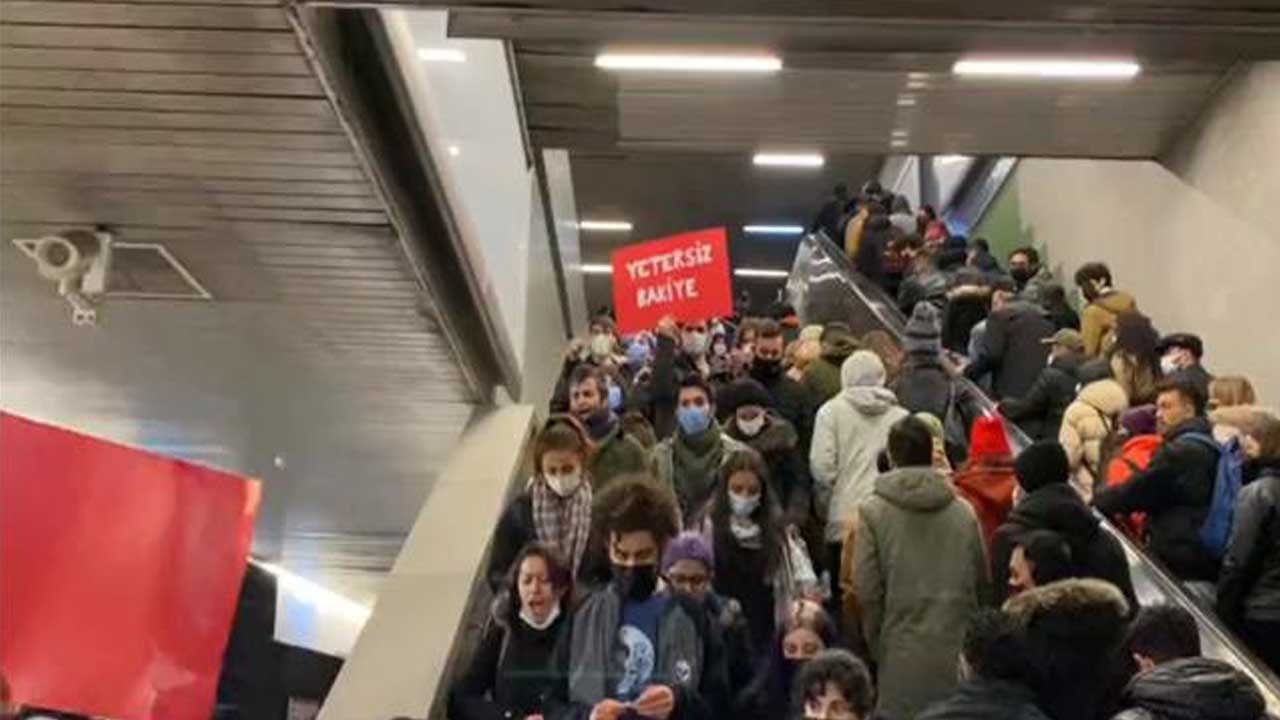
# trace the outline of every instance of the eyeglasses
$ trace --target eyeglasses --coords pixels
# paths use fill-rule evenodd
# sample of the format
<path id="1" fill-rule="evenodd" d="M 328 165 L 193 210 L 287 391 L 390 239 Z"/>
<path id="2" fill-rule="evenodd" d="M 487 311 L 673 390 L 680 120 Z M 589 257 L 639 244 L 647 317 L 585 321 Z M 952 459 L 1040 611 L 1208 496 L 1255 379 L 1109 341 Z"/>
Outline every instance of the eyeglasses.
<path id="1" fill-rule="evenodd" d="M 709 582 L 709 577 L 704 575 L 670 574 L 668 577 L 669 582 L 673 585 L 680 588 L 689 588 L 695 590 L 699 590 L 705 587 Z"/>

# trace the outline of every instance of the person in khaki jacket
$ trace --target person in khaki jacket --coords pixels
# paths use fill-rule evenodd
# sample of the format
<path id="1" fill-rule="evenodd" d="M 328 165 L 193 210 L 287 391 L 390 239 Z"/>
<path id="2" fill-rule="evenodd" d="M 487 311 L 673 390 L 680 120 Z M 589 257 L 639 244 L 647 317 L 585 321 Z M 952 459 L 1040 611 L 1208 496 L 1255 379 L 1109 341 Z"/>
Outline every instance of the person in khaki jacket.
<path id="1" fill-rule="evenodd" d="M 895 469 L 876 478 L 874 493 L 859 506 L 854 543 L 854 586 L 864 639 L 878 670 L 879 699 L 876 711 L 887 720 L 910 720 L 928 705 L 946 697 L 956 685 L 955 662 L 970 615 L 990 600 L 990 584 L 984 546 L 978 522 L 970 506 L 956 495 L 946 478 L 931 467 L 934 443 L 928 427 L 918 418 L 907 417 L 894 424 L 888 439 L 889 460 Z"/>
<path id="2" fill-rule="evenodd" d="M 1081 333 L 1083 337 L 1085 355 L 1091 357 L 1098 356 L 1109 350 L 1114 341 L 1114 330 L 1117 318 L 1121 313 L 1137 311 L 1137 302 L 1131 294 L 1113 288 L 1111 272 L 1104 263 L 1091 262 L 1080 266 L 1075 275 L 1075 282 L 1088 304 L 1081 313 Z"/>

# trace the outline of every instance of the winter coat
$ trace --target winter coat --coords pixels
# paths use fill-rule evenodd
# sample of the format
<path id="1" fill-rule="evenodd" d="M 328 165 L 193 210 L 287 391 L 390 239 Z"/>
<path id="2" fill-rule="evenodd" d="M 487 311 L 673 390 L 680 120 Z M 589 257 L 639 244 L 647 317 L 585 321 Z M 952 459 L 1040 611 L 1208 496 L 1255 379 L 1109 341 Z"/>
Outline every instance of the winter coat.
<path id="1" fill-rule="evenodd" d="M 927 264 L 923 270 L 909 274 L 903 280 L 899 289 L 897 301 L 899 308 L 905 316 L 910 316 L 916 304 L 921 301 L 931 301 L 940 308 L 946 304 L 946 295 L 949 283 L 948 278 L 932 264 Z"/>
<path id="2" fill-rule="evenodd" d="M 1055 328 L 1042 309 L 1024 302 L 1015 301 L 991 313 L 987 320 L 986 329 L 977 359 L 966 371 L 966 376 L 976 380 L 989 371 L 993 376 L 992 387 L 997 397 L 1019 397 L 1027 393 L 1046 364 L 1050 348 L 1040 341 L 1053 336 Z"/>
<path id="3" fill-rule="evenodd" d="M 958 499 L 945 478 L 930 468 L 906 466 L 877 477 L 871 497 L 861 504 L 855 541 L 854 584 L 861 613 L 863 634 L 878 670 L 879 694 L 877 710 L 889 720 L 908 720 L 926 706 L 946 697 L 956 685 L 956 661 L 965 628 L 973 612 L 988 601 L 990 590 L 983 542 L 977 521 L 968 504 Z"/>
<path id="4" fill-rule="evenodd" d="M 1023 535 L 1033 530 L 1049 530 L 1060 534 L 1071 548 L 1077 576 L 1095 578 L 1109 582 L 1118 588 L 1133 608 L 1137 606 L 1127 558 L 1119 541 L 1102 528 L 1099 520 L 1069 484 L 1053 483 L 1039 488 L 1027 494 L 1014 506 L 1005 522 L 997 529 L 990 546 L 991 567 L 995 596 L 1002 602 L 1008 595 L 1009 561 L 1014 546 Z"/>
<path id="5" fill-rule="evenodd" d="M 598 491 L 607 486 L 612 480 L 623 475 L 646 472 L 648 468 L 648 453 L 635 441 L 622 432 L 621 423 L 615 420 L 613 429 L 597 444 L 587 463 L 587 469 L 593 490 Z"/>
<path id="6" fill-rule="evenodd" d="M 1134 475 L 1128 483 L 1101 491 L 1094 498 L 1095 505 L 1107 516 L 1146 511 L 1148 550 L 1181 580 L 1216 582 L 1220 565 L 1200 540 L 1200 530 L 1207 516 L 1215 483 L 1219 452 L 1204 443 L 1185 437 L 1189 433 L 1212 434 L 1208 419 L 1195 418 L 1179 425 L 1166 434 L 1166 441 L 1155 454 L 1148 468 Z"/>
<path id="7" fill-rule="evenodd" d="M 1114 716 L 1113 720 L 1265 720 L 1265 701 L 1252 679 L 1231 665 L 1221 661 L 1202 657 L 1191 657 L 1166 662 L 1133 678 L 1123 692 L 1123 706 L 1130 708 Z"/>
<path id="8" fill-rule="evenodd" d="M 1036 705 L 1033 690 L 1021 684 L 1004 680 L 979 679 L 960 685 L 950 697 L 929 707 L 926 711 L 917 716 L 917 720 L 1050 720 Z"/>
<path id="9" fill-rule="evenodd" d="M 1013 421 L 1034 440 L 1055 439 L 1061 427 L 1064 414 L 1076 396 L 1079 381 L 1076 374 L 1077 369 L 1083 361 L 1083 356 L 1071 354 L 1055 359 L 1051 365 L 1043 369 L 1027 393 L 1019 397 L 1005 398 L 1000 404 L 1000 411 L 1009 420 Z"/>
<path id="10" fill-rule="evenodd" d="M 1077 578 L 1058 581 L 1023 592 L 1009 599 L 1001 608 L 1025 640 L 1032 685 L 1037 694 L 1037 706 L 1053 720 L 1093 720 L 1107 717 L 1120 693 L 1132 661 L 1122 647 L 1131 610 L 1119 591 L 1109 583 L 1089 578 Z"/>
<path id="11" fill-rule="evenodd" d="M 1121 413 L 1128 408 L 1128 401 L 1122 387 L 1113 380 L 1102 380 L 1083 386 L 1077 398 L 1066 408 L 1058 438 L 1066 453 L 1073 474 L 1072 483 L 1086 500 L 1093 496 L 1096 481 L 1099 476 L 1102 442 L 1117 425 Z"/>
<path id="12" fill-rule="evenodd" d="M 767 417 L 765 427 L 754 437 L 746 437 L 731 418 L 724 430 L 732 438 L 756 450 L 769 466 L 769 484 L 783 509 L 787 522 L 802 528 L 811 514 L 812 487 L 805 454 L 801 452 L 798 434 L 792 425 L 784 419 L 770 413 Z"/>
<path id="13" fill-rule="evenodd" d="M 1085 347 L 1085 355 L 1096 356 L 1110 348 L 1104 346 L 1108 335 L 1114 330 L 1117 316 L 1121 313 L 1137 310 L 1136 300 L 1128 293 L 1116 290 L 1108 290 L 1104 294 L 1087 305 L 1081 315 L 1081 331 Z"/>
<path id="14" fill-rule="evenodd" d="M 953 291 L 943 316 L 942 331 L 942 342 L 944 347 L 954 352 L 967 354 L 973 327 L 987 318 L 989 311 L 989 297 L 984 293 L 958 291 Z"/>
<path id="15" fill-rule="evenodd" d="M 919 412 L 927 412 L 944 421 L 952 398 L 952 378 L 937 355 L 928 355 L 912 353 L 908 355 L 897 380 L 893 383 L 892 388 L 903 408 L 912 413 Z"/>
<path id="16" fill-rule="evenodd" d="M 1280 459 L 1271 459 L 1262 466 L 1259 476 L 1242 489 L 1237 499 L 1230 540 L 1218 583 L 1218 613 L 1232 627 L 1239 627 L 1241 620 L 1280 623 Z"/>
<path id="17" fill-rule="evenodd" d="M 509 605 L 511 601 L 504 593 L 495 600 L 489 624 L 469 665 L 449 695 L 449 719 L 454 720 L 506 720 L 536 714 L 551 715 L 555 703 L 553 698 L 557 685 L 563 682 L 562 668 L 557 665 L 557 648 L 568 627 L 568 619 L 562 614 L 546 629 L 538 630 L 518 619 L 512 620 Z"/>
<path id="18" fill-rule="evenodd" d="M 896 404 L 896 400 L 890 391 L 881 387 L 860 387 L 847 385 L 840 394 L 825 403 L 818 411 L 809 459 L 817 508 L 826 508 L 826 528 L 825 537 L 828 542 L 838 542 L 843 536 L 844 525 L 854 516 L 861 501 L 871 495 L 877 473 L 877 457 L 887 444 L 889 430 L 893 424 L 907 415 L 907 411 Z"/>
<path id="19" fill-rule="evenodd" d="M 982 457 L 978 463 L 972 457 L 964 467 L 953 474 L 952 483 L 957 493 L 969 503 L 979 521 L 985 543 L 989 544 L 998 527 L 1004 522 L 1013 504 L 1013 495 L 1017 482 L 1012 457 Z"/>
<path id="20" fill-rule="evenodd" d="M 670 717 L 674 720 L 710 720 L 721 717 L 728 705 L 728 687 L 726 661 L 720 635 L 711 631 L 706 610 L 695 601 L 679 594 L 672 594 L 657 620 L 651 685 L 668 685 L 675 691 L 675 709 Z M 607 586 L 590 595 L 572 616 L 568 637 L 560 645 L 557 662 L 564 671 L 564 680 L 555 688 L 554 701 L 561 702 L 567 711 L 557 717 L 576 720 L 587 720 L 594 705 L 610 697 L 624 673 L 625 652 L 620 652 L 618 633 L 622 618 L 623 600 L 612 586 Z"/>
<path id="21" fill-rule="evenodd" d="M 537 532 L 533 515 L 532 495 L 526 491 L 517 496 L 505 510 L 496 527 L 491 544 L 490 559 L 487 575 L 491 590 L 496 594 L 506 585 L 507 577 L 512 564 L 519 553 L 526 545 L 537 540 Z"/>
<path id="22" fill-rule="evenodd" d="M 799 446 L 806 454 L 810 445 L 812 434 L 814 407 L 809 395 L 801 383 L 787 376 L 784 371 L 770 377 L 752 372 L 751 377 L 761 383 L 772 398 L 774 403 L 773 408 L 780 416 L 792 424 L 798 435 Z"/>
<path id="23" fill-rule="evenodd" d="M 749 626 L 740 603 L 736 599 L 723 597 L 714 593 L 708 593 L 704 602 L 712 632 L 719 633 L 719 644 L 724 650 L 729 688 L 734 689 L 745 687 L 753 679 L 755 670 L 755 648 L 752 642 Z"/>
<path id="24" fill-rule="evenodd" d="M 811 404 L 820 405 L 833 397 L 841 391 L 840 369 L 845 359 L 858 348 L 857 342 L 851 337 L 838 336 L 834 342 L 828 341 L 823 343 L 822 354 L 806 367 L 802 382 Z"/>
<path id="25" fill-rule="evenodd" d="M 706 503 L 715 487 L 716 478 L 702 478 L 686 477 L 677 471 L 675 460 L 675 437 L 669 437 L 656 445 L 651 454 L 651 470 L 655 479 L 662 485 L 674 492 L 684 521 L 690 522 Z M 734 452 L 746 450 L 747 446 L 721 430 L 719 437 L 721 448 L 721 465 Z"/>
<path id="26" fill-rule="evenodd" d="M 1018 298 L 1032 304 L 1044 306 L 1048 295 L 1047 290 L 1049 286 L 1057 284 L 1051 270 L 1046 266 L 1040 266 L 1035 274 L 1028 280 L 1019 293 Z"/>
<path id="27" fill-rule="evenodd" d="M 870 281 L 878 285 L 883 283 L 886 275 L 884 255 L 893 237 L 893 227 L 886 216 L 872 216 L 864 223 L 861 237 L 856 253 L 852 258 L 853 264 L 860 273 Z"/>

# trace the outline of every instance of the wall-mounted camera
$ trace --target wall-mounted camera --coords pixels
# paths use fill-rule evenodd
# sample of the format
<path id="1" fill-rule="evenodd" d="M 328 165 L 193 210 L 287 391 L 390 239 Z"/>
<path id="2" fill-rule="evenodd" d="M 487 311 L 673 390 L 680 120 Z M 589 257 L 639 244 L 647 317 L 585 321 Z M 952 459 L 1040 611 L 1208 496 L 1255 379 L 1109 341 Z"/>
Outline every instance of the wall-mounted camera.
<path id="1" fill-rule="evenodd" d="M 39 275 L 56 283 L 59 295 L 65 298 L 72 309 L 72 320 L 75 325 L 94 325 L 97 321 L 96 301 L 105 293 L 111 261 L 112 233 L 100 229 L 96 231 L 73 230 L 32 240 L 14 240 L 15 244 L 34 261 Z"/>

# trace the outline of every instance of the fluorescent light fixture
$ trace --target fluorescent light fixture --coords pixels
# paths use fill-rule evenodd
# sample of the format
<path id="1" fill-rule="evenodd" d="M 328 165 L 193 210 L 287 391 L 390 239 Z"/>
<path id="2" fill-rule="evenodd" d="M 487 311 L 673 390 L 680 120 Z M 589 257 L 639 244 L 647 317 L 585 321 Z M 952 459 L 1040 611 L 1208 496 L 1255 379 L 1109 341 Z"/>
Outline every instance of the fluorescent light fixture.
<path id="1" fill-rule="evenodd" d="M 790 272 L 786 270 L 760 269 L 753 268 L 739 268 L 734 270 L 734 275 L 739 277 L 760 278 L 785 278 L 789 277 Z"/>
<path id="2" fill-rule="evenodd" d="M 935 161 L 942 164 L 950 164 L 962 162 L 970 160 L 970 156 L 955 154 L 948 154 L 944 155 L 935 156 Z"/>
<path id="3" fill-rule="evenodd" d="M 616 220 L 582 220 L 578 222 L 578 229 L 586 231 L 619 232 L 626 232 L 632 230 L 633 226 L 631 222 Z"/>
<path id="4" fill-rule="evenodd" d="M 452 157 L 458 157 L 460 154 L 460 150 L 459 146 L 455 145 L 451 145 L 447 148 L 448 154 Z"/>
<path id="5" fill-rule="evenodd" d="M 608 264 L 599 264 L 585 263 L 579 265 L 580 272 L 584 274 L 602 274 L 607 275 L 612 274 L 612 266 Z"/>
<path id="6" fill-rule="evenodd" d="M 275 564 L 254 560 L 255 564 L 265 571 L 275 576 L 282 590 L 305 603 L 316 607 L 325 612 L 337 612 L 353 622 L 364 623 L 371 613 L 371 608 L 355 601 Z"/>
<path id="7" fill-rule="evenodd" d="M 1126 60 L 1081 60 L 1044 58 L 973 59 L 957 60 L 952 69 L 953 73 L 964 76 L 993 77 L 1066 78 L 1095 79 L 1127 79 L 1136 76 L 1142 69 L 1137 62 Z"/>
<path id="8" fill-rule="evenodd" d="M 770 73 L 782 70 L 782 61 L 778 57 L 769 55 L 744 55 L 740 56 L 700 54 L 646 54 L 602 53 L 595 57 L 595 67 L 611 70 L 643 70 L 681 72 L 718 72 Z"/>
<path id="9" fill-rule="evenodd" d="M 906 138 L 892 138 L 890 144 L 890 146 L 894 148 L 900 148 L 905 147 L 909 144 Z"/>
<path id="10" fill-rule="evenodd" d="M 743 232 L 749 234 L 776 235 L 796 235 L 804 233 L 804 227 L 799 225 L 780 225 L 757 224 L 753 225 L 744 225 Z"/>
<path id="11" fill-rule="evenodd" d="M 891 136 L 897 138 L 904 138 L 909 135 L 909 131 L 905 129 L 895 129 L 891 131 Z"/>
<path id="12" fill-rule="evenodd" d="M 419 60 L 425 62 L 437 62 L 462 63 L 466 61 L 466 54 L 461 50 L 450 48 L 419 48 L 418 53 Z"/>
<path id="13" fill-rule="evenodd" d="M 774 166 L 819 168 L 824 165 L 825 159 L 821 154 L 813 153 L 761 153 L 754 154 L 753 163 L 758 166 Z"/>
<path id="14" fill-rule="evenodd" d="M 917 105 L 917 98 L 913 95 L 903 94 L 905 95 L 899 95 L 897 99 L 897 105 L 900 107 L 908 107 Z"/>

